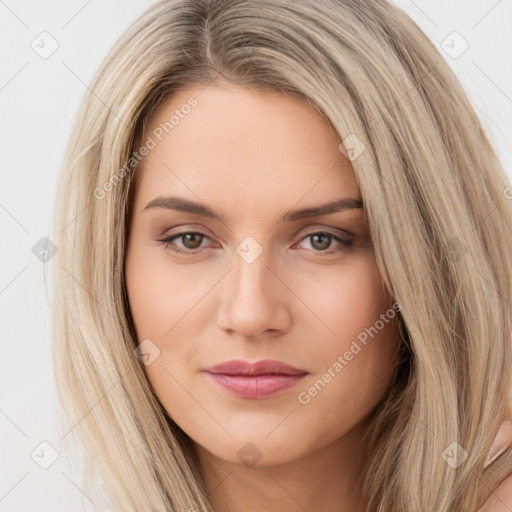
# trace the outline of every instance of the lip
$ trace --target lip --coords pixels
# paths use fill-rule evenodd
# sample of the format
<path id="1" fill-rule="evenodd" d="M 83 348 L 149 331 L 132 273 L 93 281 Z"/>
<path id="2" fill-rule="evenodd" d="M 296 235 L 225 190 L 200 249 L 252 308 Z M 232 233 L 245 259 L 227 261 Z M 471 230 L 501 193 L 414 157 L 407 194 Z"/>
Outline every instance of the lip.
<path id="1" fill-rule="evenodd" d="M 276 360 L 266 359 L 253 363 L 243 360 L 231 360 L 214 366 L 205 370 L 215 382 L 236 396 L 247 398 L 264 398 L 278 394 L 294 386 L 308 374 L 308 372 Z"/>
<path id="2" fill-rule="evenodd" d="M 277 374 L 282 375 L 303 375 L 309 372 L 305 371 L 284 363 L 280 361 L 269 359 L 265 359 L 252 363 L 248 361 L 240 359 L 235 359 L 221 363 L 205 370 L 208 372 L 213 374 L 236 375 L 238 376 L 243 375 L 273 375 Z"/>

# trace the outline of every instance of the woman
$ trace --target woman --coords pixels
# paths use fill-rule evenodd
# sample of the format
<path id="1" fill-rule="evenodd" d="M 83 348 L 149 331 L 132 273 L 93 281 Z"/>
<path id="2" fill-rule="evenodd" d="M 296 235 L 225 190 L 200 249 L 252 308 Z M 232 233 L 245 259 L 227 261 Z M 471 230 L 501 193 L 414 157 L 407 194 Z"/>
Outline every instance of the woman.
<path id="1" fill-rule="evenodd" d="M 116 511 L 291 510 L 390 512 L 501 510 L 512 472 L 511 392 L 512 264 L 503 256 L 512 250 L 511 190 L 502 167 L 458 81 L 428 39 L 404 13 L 390 3 L 374 1 L 212 1 L 168 0 L 155 4 L 118 41 L 96 75 L 73 130 L 60 183 L 55 229 L 58 238 L 54 315 L 56 377 L 72 432 L 87 446 L 88 492 L 93 496 L 96 469 L 103 479 L 108 502 Z"/>

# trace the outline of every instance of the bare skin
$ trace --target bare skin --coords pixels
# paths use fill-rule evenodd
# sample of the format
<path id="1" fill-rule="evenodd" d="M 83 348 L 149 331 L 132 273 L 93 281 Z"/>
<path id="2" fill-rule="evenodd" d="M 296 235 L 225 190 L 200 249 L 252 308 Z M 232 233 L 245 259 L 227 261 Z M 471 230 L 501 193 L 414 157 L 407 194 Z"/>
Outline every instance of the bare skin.
<path id="1" fill-rule="evenodd" d="M 340 141 L 328 125 L 306 102 L 276 92 L 252 91 L 223 82 L 180 90 L 159 106 L 150 121 L 144 139 L 192 96 L 199 102 L 146 156 L 139 170 L 125 269 L 130 306 L 139 342 L 149 339 L 161 352 L 145 369 L 150 382 L 169 415 L 193 439 L 214 511 L 359 512 L 362 474 L 356 460 L 363 431 L 360 424 L 380 400 L 393 375 L 396 347 L 396 324 L 389 320 L 363 344 L 357 337 L 386 314 L 397 319 L 377 267 L 363 207 L 279 223 L 281 217 L 292 210 L 315 206 L 341 198 L 362 199 L 350 161 L 337 149 Z M 232 395 L 202 370 L 224 361 L 238 358 L 253 361 L 273 358 L 309 372 L 296 386 L 268 398 L 248 398 Z M 223 217 L 219 220 L 161 207 L 145 208 L 156 196 L 177 196 L 208 205 Z M 237 252 L 238 247 L 261 253 L 250 263 Z M 175 238 L 167 245 L 159 240 L 187 232 L 205 234 Z M 316 392 L 308 392 L 320 378 L 326 384 Z M 344 362 L 341 370 L 332 369 L 340 355 Z M 353 242 L 348 247 L 329 235 Z"/>

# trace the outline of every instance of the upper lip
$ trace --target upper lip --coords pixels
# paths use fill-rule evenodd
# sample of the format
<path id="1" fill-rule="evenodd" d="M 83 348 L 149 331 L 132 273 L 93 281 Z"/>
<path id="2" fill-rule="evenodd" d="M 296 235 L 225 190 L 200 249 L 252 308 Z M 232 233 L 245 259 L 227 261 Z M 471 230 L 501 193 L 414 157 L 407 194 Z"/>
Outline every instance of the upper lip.
<path id="1" fill-rule="evenodd" d="M 239 359 L 235 360 L 230 360 L 216 365 L 204 370 L 210 373 L 229 375 L 266 375 L 270 374 L 289 375 L 303 375 L 309 373 L 306 371 L 292 366 L 276 360 L 266 359 L 251 363 L 251 362 L 244 360 Z"/>

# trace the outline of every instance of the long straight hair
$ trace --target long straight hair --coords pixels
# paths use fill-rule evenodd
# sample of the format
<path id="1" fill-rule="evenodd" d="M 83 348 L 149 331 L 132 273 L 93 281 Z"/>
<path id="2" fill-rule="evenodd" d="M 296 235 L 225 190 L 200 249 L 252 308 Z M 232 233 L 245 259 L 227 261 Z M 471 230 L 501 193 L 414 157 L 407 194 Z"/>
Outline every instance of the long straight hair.
<path id="1" fill-rule="evenodd" d="M 71 134 L 60 179 L 54 227 L 55 234 L 53 327 L 55 372 L 67 430 L 83 447 L 87 492 L 101 494 L 116 511 L 171 511 L 212 510 L 190 438 L 171 420 L 152 390 L 140 361 L 133 355 L 137 344 L 125 289 L 124 262 L 137 157 L 149 116 L 175 90 L 223 79 L 248 88 L 279 91 L 307 101 L 336 132 L 343 147 L 356 141 L 359 155 L 351 160 L 360 188 L 378 265 L 387 290 L 400 306 L 400 360 L 386 394 L 369 416 L 361 456 L 365 468 L 363 493 L 366 512 L 476 510 L 512 469 L 512 448 L 508 449 L 486 468 L 484 462 L 512 397 L 512 231 L 511 188 L 496 153 L 455 74 L 419 27 L 400 9 L 386 0 L 164 0 L 153 5 L 122 35 L 103 62 L 84 99 Z"/>

